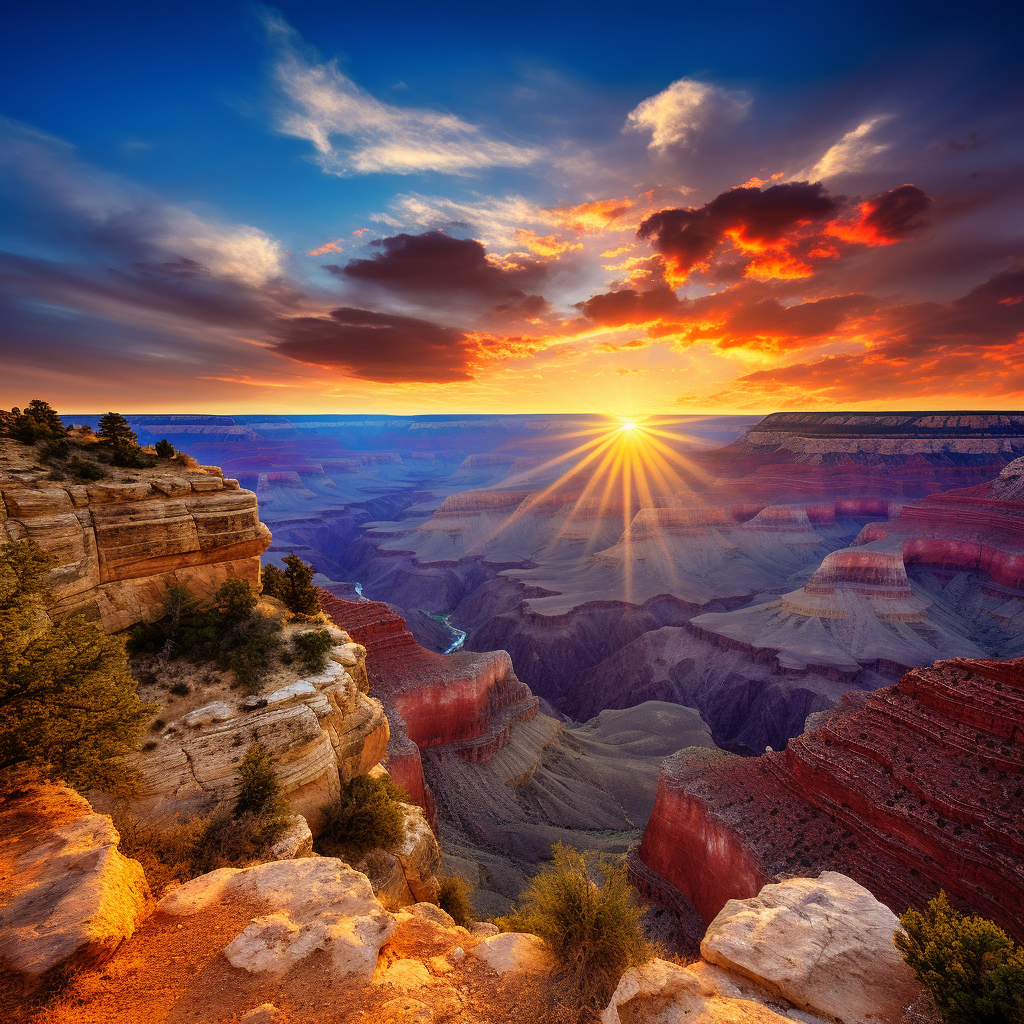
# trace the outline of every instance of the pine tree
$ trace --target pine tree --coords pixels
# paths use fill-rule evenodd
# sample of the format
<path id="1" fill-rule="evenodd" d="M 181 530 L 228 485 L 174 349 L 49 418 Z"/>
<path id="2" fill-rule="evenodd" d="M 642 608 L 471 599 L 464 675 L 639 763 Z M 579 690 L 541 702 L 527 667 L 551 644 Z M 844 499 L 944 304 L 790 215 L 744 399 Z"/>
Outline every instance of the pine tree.
<path id="1" fill-rule="evenodd" d="M 123 640 L 103 633 L 99 627 L 78 615 L 53 625 L 45 613 L 43 599 L 46 573 L 54 561 L 31 541 L 19 540 L 0 546 L 0 770 L 20 765 L 32 765 L 81 789 L 115 789 L 131 783 L 132 775 L 123 758 L 135 746 L 143 726 L 156 707 L 141 703 L 130 675 Z"/>
<path id="2" fill-rule="evenodd" d="M 264 594 L 281 599 L 291 611 L 312 616 L 320 611 L 318 591 L 312 582 L 315 570 L 293 552 L 284 558 L 286 568 L 283 572 L 273 566 L 266 566 L 262 571 L 262 588 Z"/>
<path id="3" fill-rule="evenodd" d="M 0 411 L 0 436 L 12 436 L 25 443 L 30 444 L 43 440 L 65 439 L 68 433 L 58 414 L 47 402 L 34 398 L 23 411 L 16 407 L 8 411 Z"/>
<path id="4" fill-rule="evenodd" d="M 132 431 L 125 417 L 121 414 L 114 412 L 108 412 L 101 417 L 99 423 L 99 439 L 113 445 L 119 441 L 126 441 L 133 445 L 137 445 L 137 434 Z"/>

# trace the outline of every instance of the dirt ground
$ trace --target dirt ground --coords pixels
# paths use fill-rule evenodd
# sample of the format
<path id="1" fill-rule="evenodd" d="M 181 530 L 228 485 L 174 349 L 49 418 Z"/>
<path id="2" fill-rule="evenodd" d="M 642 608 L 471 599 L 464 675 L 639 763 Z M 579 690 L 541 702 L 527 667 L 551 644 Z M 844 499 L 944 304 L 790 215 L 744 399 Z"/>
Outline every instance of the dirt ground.
<path id="1" fill-rule="evenodd" d="M 313 954 L 281 978 L 253 974 L 232 967 L 221 951 L 263 909 L 253 904 L 235 903 L 185 918 L 154 913 L 101 969 L 78 974 L 32 993 L 25 993 L 13 977 L 0 978 L 0 1018 L 7 1024 L 236 1024 L 247 1012 L 269 1002 L 280 1012 L 273 1024 L 420 1024 L 431 1019 L 439 1024 L 557 1024 L 565 1020 L 547 976 L 539 979 L 508 975 L 506 981 L 470 955 L 459 961 L 450 954 L 456 940 L 438 941 L 437 931 L 412 922 L 402 925 L 381 951 L 374 983 L 367 985 L 333 975 L 326 953 Z M 390 964 L 403 959 L 419 960 L 431 971 L 430 983 L 407 993 L 378 980 Z M 423 1006 L 432 1008 L 433 1018 L 425 1016 Z"/>

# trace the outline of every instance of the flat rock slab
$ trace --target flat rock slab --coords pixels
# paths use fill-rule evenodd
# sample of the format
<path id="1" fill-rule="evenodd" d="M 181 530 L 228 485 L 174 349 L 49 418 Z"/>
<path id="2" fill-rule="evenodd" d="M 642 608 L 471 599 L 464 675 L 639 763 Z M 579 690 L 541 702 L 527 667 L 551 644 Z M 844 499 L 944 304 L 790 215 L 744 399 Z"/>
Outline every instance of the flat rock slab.
<path id="1" fill-rule="evenodd" d="M 318 857 L 267 863 L 244 869 L 221 869 L 195 878 L 161 899 L 158 910 L 177 917 L 203 913 L 209 907 L 226 902 L 246 900 L 256 902 L 263 910 L 223 951 L 232 966 L 254 973 L 284 974 L 288 969 L 319 949 L 329 953 L 335 975 L 356 975 L 369 982 L 376 966 L 378 951 L 395 929 L 395 917 L 384 910 L 375 897 L 367 877 L 336 858 Z"/>
<path id="2" fill-rule="evenodd" d="M 898 922 L 894 914 L 863 887 L 844 875 L 825 871 L 816 879 L 797 878 L 763 887 L 757 897 L 729 901 L 709 926 L 701 945 L 701 954 L 712 963 L 751 979 L 805 1011 L 829 1015 L 846 1024 L 876 1024 L 901 1021 L 904 1010 L 923 992 L 893 944 Z"/>
<path id="3" fill-rule="evenodd" d="M 144 914 L 148 888 L 141 865 L 118 851 L 119 836 L 108 816 L 94 813 L 90 804 L 76 792 L 63 786 L 38 783 L 0 796 L 0 958 L 8 968 L 36 980 L 57 967 L 88 967 L 104 962 L 134 930 Z"/>

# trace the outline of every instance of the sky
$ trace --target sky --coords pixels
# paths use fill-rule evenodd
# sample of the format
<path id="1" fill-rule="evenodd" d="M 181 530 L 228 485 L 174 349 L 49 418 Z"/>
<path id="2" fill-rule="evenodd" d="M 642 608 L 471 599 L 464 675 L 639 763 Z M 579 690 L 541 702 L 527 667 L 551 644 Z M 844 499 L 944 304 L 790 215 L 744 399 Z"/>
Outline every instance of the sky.
<path id="1" fill-rule="evenodd" d="M 617 415 L 755 413 L 791 409 L 1016 409 L 1024 407 L 1024 6 L 1010 3 L 654 3 L 641 6 L 528 2 L 510 5 L 181 2 L 41 2 L 8 10 L 0 51 L 0 407 L 45 398 L 66 412 L 496 413 L 605 412 Z"/>

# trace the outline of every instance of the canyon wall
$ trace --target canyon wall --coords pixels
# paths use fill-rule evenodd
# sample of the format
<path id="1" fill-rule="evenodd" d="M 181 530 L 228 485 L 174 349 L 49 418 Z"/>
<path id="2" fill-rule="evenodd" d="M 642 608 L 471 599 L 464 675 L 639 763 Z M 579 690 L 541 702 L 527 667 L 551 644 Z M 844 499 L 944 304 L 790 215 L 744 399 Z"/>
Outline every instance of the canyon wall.
<path id="1" fill-rule="evenodd" d="M 681 751 L 663 764 L 656 806 L 631 868 L 638 886 L 652 896 L 694 906 L 706 924 L 729 898 L 747 898 L 764 879 L 815 875 L 823 869 L 841 871 L 860 881 L 896 913 L 922 904 L 943 888 L 956 903 L 994 920 L 1019 940 L 1024 938 L 1024 658 L 1001 662 L 958 658 L 906 673 L 898 684 L 869 693 L 848 693 L 839 708 L 816 715 L 805 734 L 790 741 L 786 751 L 750 758 Z"/>
<path id="2" fill-rule="evenodd" d="M 195 470 L 138 471 L 135 479 L 76 484 L 52 481 L 30 461 L 33 450 L 11 441 L 0 441 L 0 527 L 6 540 L 29 538 L 54 555 L 59 563 L 49 576 L 49 613 L 56 619 L 80 613 L 99 620 L 107 633 L 159 615 L 169 588 L 182 585 L 202 596 L 211 596 L 226 578 L 240 578 L 258 584 L 260 556 L 270 543 L 270 531 L 259 520 L 256 496 L 210 466 Z"/>

